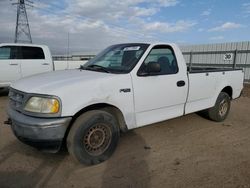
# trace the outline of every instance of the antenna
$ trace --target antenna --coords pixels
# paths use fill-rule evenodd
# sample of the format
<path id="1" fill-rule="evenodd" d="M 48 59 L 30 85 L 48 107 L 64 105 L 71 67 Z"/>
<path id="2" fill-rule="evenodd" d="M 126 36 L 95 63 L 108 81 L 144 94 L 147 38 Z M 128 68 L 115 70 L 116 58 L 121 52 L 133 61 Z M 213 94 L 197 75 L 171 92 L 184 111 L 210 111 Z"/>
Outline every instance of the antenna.
<path id="1" fill-rule="evenodd" d="M 18 0 L 18 2 L 14 3 L 11 4 L 13 5 L 17 5 L 17 11 L 16 24 L 15 37 L 15 41 L 13 42 L 18 43 L 22 42 L 25 43 L 32 43 L 32 40 L 29 26 L 27 13 L 26 10 L 26 6 L 33 7 L 33 2 L 30 0 Z"/>
<path id="2" fill-rule="evenodd" d="M 67 45 L 67 69 L 69 69 L 69 65 L 68 61 L 69 57 L 69 49 L 70 41 L 70 37 L 69 39 L 70 35 L 68 31 Z"/>

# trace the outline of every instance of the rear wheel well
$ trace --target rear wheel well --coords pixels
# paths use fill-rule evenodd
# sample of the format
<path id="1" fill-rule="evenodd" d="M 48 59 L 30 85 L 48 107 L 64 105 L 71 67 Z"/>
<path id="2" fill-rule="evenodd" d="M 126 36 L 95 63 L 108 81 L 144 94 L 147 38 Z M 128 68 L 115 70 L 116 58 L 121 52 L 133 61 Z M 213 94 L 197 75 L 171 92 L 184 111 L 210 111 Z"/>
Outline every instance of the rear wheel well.
<path id="1" fill-rule="evenodd" d="M 232 99 L 233 91 L 231 86 L 226 86 L 228 87 L 222 88 L 224 89 L 220 92 L 224 92 L 228 94 L 230 98 L 231 99 Z"/>
<path id="2" fill-rule="evenodd" d="M 102 110 L 107 112 L 113 115 L 116 119 L 118 123 L 119 127 L 119 128 L 122 132 L 126 132 L 128 130 L 125 121 L 124 117 L 121 111 L 116 107 L 112 105 L 104 103 L 100 103 L 98 104 L 91 105 L 89 106 L 84 108 L 78 112 L 73 116 L 70 124 L 65 134 L 65 138 L 67 138 L 69 132 L 76 119 L 82 114 L 88 111 L 95 110 Z"/>

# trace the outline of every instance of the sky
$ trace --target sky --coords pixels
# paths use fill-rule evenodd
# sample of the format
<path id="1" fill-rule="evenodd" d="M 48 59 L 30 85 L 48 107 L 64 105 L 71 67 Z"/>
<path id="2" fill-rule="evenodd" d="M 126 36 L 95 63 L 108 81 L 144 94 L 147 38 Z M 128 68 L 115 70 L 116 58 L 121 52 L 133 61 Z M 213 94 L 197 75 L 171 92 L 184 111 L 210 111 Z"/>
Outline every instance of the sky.
<path id="1" fill-rule="evenodd" d="M 70 54 L 85 52 L 97 52 L 110 45 L 118 43 L 131 42 L 173 42 L 181 45 L 200 44 L 230 42 L 250 41 L 250 0 L 123 0 L 119 1 L 107 0 L 33 0 L 33 7 L 27 7 L 27 11 L 33 43 L 38 44 L 44 44 L 48 45 L 54 55 L 64 54 L 68 54 L 68 40 Z M 0 43 L 14 41 L 16 18 L 16 7 L 11 4 L 16 0 L 0 0 Z"/>

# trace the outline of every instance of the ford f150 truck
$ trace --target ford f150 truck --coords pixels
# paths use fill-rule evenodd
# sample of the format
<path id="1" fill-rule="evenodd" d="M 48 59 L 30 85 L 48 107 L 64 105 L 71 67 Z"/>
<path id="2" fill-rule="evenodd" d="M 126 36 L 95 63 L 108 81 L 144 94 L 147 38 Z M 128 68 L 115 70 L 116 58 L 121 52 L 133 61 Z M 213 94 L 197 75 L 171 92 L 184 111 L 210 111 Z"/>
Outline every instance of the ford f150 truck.
<path id="1" fill-rule="evenodd" d="M 177 45 L 161 43 L 154 44 L 142 43 L 129 43 L 110 46 L 77 70 L 66 70 L 42 74 L 22 79 L 12 84 L 9 93 L 8 122 L 17 138 L 23 142 L 43 150 L 56 151 L 65 143 L 70 154 L 78 161 L 85 164 L 97 164 L 109 158 L 116 148 L 121 132 L 195 112 L 203 110 L 212 121 L 223 121 L 229 113 L 231 100 L 239 97 L 243 88 L 243 82 L 244 72 L 240 69 L 226 69 L 193 67 L 187 68 L 183 55 Z"/>
<path id="2" fill-rule="evenodd" d="M 9 86 L 12 82 L 21 78 L 36 74 L 47 72 L 64 69 L 68 69 L 79 68 L 83 61 L 70 61 L 66 62 L 66 67 L 64 62 L 59 62 L 55 61 L 53 62 L 51 54 L 49 49 L 46 45 L 24 44 L 2 43 L 0 46 L 0 89 Z"/>

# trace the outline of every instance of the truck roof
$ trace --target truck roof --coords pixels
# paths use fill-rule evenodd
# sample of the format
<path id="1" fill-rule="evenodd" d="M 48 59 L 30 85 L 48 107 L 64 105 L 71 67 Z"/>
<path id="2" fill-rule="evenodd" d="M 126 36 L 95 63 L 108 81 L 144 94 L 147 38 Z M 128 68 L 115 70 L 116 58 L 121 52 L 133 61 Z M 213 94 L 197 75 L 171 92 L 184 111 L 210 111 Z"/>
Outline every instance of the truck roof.
<path id="1" fill-rule="evenodd" d="M 117 45 L 120 44 L 134 45 L 139 44 L 137 45 L 141 44 L 154 45 L 175 45 L 175 43 L 161 42 L 133 42 L 129 43 L 117 43 Z M 115 43 L 114 45 L 116 45 Z"/>
<path id="2" fill-rule="evenodd" d="M 35 47 L 48 47 L 45 45 L 32 44 L 24 43 L 0 43 L 0 46 L 20 46 Z"/>

